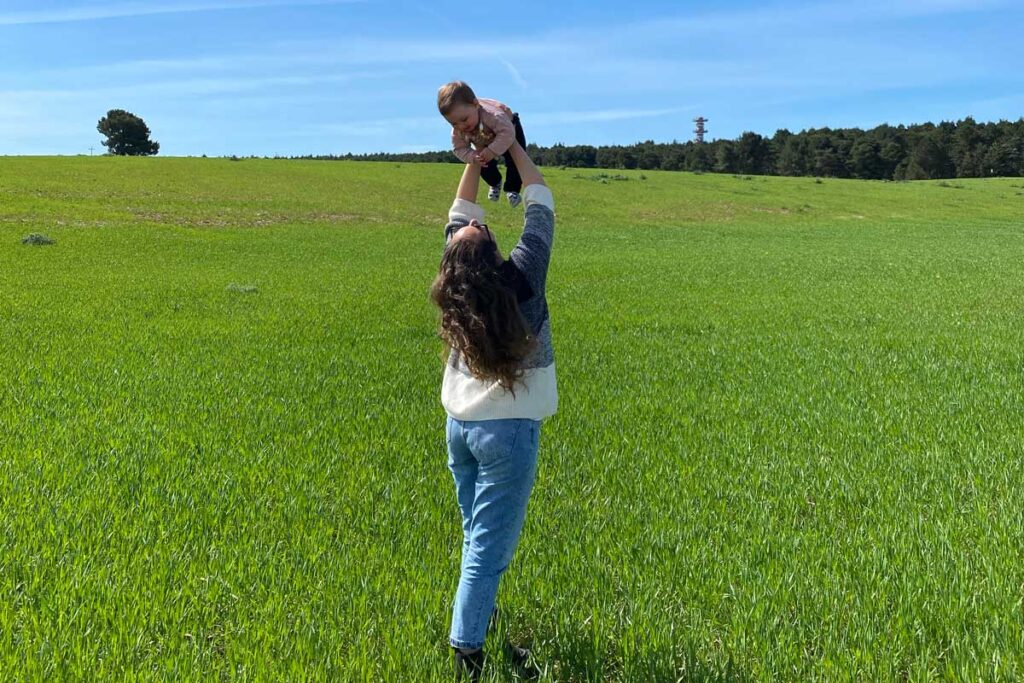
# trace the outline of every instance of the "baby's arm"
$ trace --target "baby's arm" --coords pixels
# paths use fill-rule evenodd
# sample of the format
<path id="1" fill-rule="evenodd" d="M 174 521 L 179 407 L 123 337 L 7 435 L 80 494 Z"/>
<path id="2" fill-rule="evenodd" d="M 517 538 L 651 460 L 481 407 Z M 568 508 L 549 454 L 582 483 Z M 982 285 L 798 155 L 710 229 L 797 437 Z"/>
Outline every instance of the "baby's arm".
<path id="1" fill-rule="evenodd" d="M 473 157 L 474 153 L 469 144 L 453 127 L 451 136 L 453 152 L 458 159 L 465 163 L 473 163 Z"/>
<path id="2" fill-rule="evenodd" d="M 486 147 L 495 157 L 500 156 L 509 150 L 512 144 L 515 140 L 515 132 L 514 125 L 510 117 L 503 115 L 495 115 L 488 112 L 489 116 L 489 121 L 484 122 L 495 134 L 494 140 Z"/>

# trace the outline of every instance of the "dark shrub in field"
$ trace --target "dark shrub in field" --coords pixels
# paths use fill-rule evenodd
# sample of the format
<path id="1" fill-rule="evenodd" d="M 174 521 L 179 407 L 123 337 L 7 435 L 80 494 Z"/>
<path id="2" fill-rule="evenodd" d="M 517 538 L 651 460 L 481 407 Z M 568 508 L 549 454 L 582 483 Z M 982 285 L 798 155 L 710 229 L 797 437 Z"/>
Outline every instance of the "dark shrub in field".
<path id="1" fill-rule="evenodd" d="M 36 245 L 47 245 L 54 244 L 55 240 L 39 233 L 32 233 L 21 239 L 23 244 Z"/>

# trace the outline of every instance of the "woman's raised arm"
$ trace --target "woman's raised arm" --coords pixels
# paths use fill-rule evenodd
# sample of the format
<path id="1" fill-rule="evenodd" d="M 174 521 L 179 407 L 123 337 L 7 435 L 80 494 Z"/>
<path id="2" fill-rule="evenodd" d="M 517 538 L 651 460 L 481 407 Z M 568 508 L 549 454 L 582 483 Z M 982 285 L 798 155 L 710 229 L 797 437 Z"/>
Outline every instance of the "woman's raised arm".
<path id="1" fill-rule="evenodd" d="M 445 228 L 445 239 L 446 245 L 457 230 L 475 220 L 483 222 L 485 211 L 476 201 L 479 186 L 481 166 L 470 162 L 465 167 L 456 194 L 454 201 L 448 213 L 448 223 Z"/>
<path id="2" fill-rule="evenodd" d="M 524 187 L 534 184 L 546 185 L 542 175 L 529 157 L 526 152 L 518 142 L 514 142 L 510 148 L 510 152 L 521 177 Z"/>
<path id="3" fill-rule="evenodd" d="M 479 186 L 481 167 L 479 164 L 471 163 L 466 164 L 456 195 L 456 199 L 462 199 L 471 202 L 476 203 Z"/>

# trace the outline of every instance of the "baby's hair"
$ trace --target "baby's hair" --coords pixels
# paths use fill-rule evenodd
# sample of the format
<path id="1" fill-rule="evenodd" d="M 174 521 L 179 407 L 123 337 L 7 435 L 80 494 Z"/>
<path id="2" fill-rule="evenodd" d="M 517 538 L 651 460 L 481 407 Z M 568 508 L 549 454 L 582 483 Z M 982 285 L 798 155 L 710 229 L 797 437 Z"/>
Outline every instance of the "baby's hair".
<path id="1" fill-rule="evenodd" d="M 477 99 L 473 91 L 468 84 L 462 81 L 454 81 L 441 86 L 438 92 L 438 108 L 441 114 L 446 116 L 457 104 L 473 105 L 476 104 Z"/>

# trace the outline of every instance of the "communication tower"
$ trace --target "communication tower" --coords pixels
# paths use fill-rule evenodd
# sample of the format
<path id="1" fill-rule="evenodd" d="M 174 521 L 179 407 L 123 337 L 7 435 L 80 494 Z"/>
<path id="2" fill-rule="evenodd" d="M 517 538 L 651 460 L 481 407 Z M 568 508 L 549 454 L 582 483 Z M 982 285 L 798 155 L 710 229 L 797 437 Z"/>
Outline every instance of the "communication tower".
<path id="1" fill-rule="evenodd" d="M 704 136 L 706 132 L 705 124 L 709 120 L 701 116 L 693 119 L 697 127 L 694 130 L 696 142 L 700 144 L 704 143 Z"/>

